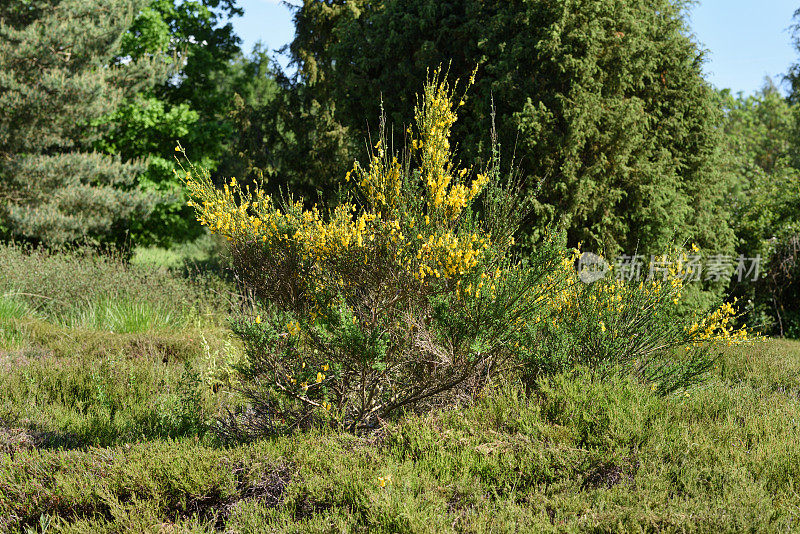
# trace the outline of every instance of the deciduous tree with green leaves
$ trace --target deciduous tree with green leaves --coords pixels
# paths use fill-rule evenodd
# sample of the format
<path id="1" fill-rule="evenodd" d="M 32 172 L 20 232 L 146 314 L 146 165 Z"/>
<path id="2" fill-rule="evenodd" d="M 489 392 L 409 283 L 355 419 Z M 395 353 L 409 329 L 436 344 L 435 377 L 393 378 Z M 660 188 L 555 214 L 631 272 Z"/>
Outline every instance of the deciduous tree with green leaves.
<path id="1" fill-rule="evenodd" d="M 108 127 L 106 135 L 95 145 L 98 150 L 127 159 L 147 158 L 147 168 L 138 178 L 137 186 L 158 196 L 159 200 L 150 216 L 133 221 L 131 229 L 132 239 L 135 243 L 168 245 L 198 237 L 198 231 L 175 173 L 174 147 L 177 141 L 188 147 L 201 165 L 212 170 L 216 169 L 222 159 L 228 157 L 235 131 L 234 123 L 231 119 L 234 95 L 242 83 L 235 76 L 234 60 L 240 56 L 239 41 L 227 19 L 242 13 L 232 0 L 148 0 L 142 4 L 128 30 L 122 37 L 118 58 L 131 58 L 135 60 L 154 54 L 161 54 L 177 59 L 173 75 L 145 88 L 124 101 L 118 109 L 107 115 L 100 121 Z"/>

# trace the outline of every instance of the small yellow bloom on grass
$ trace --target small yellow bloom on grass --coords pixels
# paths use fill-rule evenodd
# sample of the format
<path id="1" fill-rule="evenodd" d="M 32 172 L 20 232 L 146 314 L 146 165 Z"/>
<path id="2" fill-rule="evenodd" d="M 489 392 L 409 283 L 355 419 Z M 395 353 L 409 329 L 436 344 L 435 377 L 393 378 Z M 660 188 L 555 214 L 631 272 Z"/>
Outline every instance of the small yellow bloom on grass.
<path id="1" fill-rule="evenodd" d="M 257 315 L 255 319 L 255 323 L 257 324 L 261 324 L 262 320 L 260 315 Z"/>
<path id="2" fill-rule="evenodd" d="M 316 378 L 316 382 L 319 383 L 321 383 L 325 378 L 327 376 L 320 372 L 319 371 Z"/>
<path id="3" fill-rule="evenodd" d="M 378 477 L 378 483 L 381 488 L 385 488 L 388 484 L 391 484 L 392 480 L 390 475 L 386 475 L 385 477 Z"/>
<path id="4" fill-rule="evenodd" d="M 286 326 L 287 331 L 290 336 L 295 336 L 299 335 L 300 331 L 300 327 L 298 323 L 295 321 L 290 321 Z"/>

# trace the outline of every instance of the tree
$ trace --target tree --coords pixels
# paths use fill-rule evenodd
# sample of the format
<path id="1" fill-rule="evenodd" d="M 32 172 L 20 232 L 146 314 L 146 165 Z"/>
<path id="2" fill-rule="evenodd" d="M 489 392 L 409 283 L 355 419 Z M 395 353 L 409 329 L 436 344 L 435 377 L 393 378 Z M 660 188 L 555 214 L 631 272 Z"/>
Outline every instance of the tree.
<path id="1" fill-rule="evenodd" d="M 514 152 L 531 189 L 539 192 L 527 227 L 533 243 L 552 223 L 565 226 L 571 243 L 611 253 L 659 253 L 671 243 L 695 242 L 715 255 L 732 251 L 733 239 L 724 200 L 729 187 L 718 128 L 721 118 L 714 94 L 702 75 L 703 54 L 691 37 L 685 18 L 685 3 L 678 0 L 554 0 L 384 0 L 380 1 L 306 0 L 295 16 L 297 35 L 291 49 L 301 77 L 354 139 L 363 140 L 368 134 L 367 121 L 377 117 L 382 105 L 396 129 L 410 123 L 415 91 L 436 64 L 448 65 L 451 78 L 467 79 L 477 64 L 476 96 L 470 100 L 454 132 L 465 159 L 488 160 L 488 131 L 494 106 L 500 142 L 508 153 Z"/>
<path id="2" fill-rule="evenodd" d="M 792 104 L 797 104 L 800 100 L 800 63 L 794 63 L 789 69 L 785 77 L 785 81 L 789 83 L 790 89 L 788 99 Z M 793 17 L 794 22 L 790 28 L 792 33 L 791 34 L 792 44 L 796 51 L 800 53 L 800 8 L 794 12 Z"/>
<path id="3" fill-rule="evenodd" d="M 194 143 L 202 129 L 199 125 L 199 114 L 186 103 L 172 105 L 154 96 L 143 93 L 134 96 L 121 103 L 118 109 L 102 118 L 98 123 L 108 127 L 105 135 L 94 143 L 94 147 L 101 152 L 128 160 L 147 160 L 135 179 L 135 187 L 154 196 L 158 199 L 152 210 L 145 216 L 134 218 L 129 224 L 131 243 L 168 245 L 175 242 L 182 242 L 200 235 L 187 208 L 184 189 L 175 173 L 180 170 L 174 157 L 176 143 L 191 147 L 193 152 L 202 146 L 202 142 Z M 199 156 L 197 160 L 202 166 L 211 167 L 215 163 L 211 158 Z"/>
<path id="4" fill-rule="evenodd" d="M 171 76 L 144 88 L 124 101 L 118 109 L 104 117 L 100 122 L 107 127 L 106 134 L 94 145 L 98 150 L 127 159 L 147 158 L 147 169 L 137 177 L 137 186 L 158 196 L 159 200 L 149 217 L 136 219 L 131 225 L 132 240 L 137 243 L 168 245 L 197 237 L 199 231 L 187 206 L 185 193 L 175 174 L 177 170 L 174 148 L 177 141 L 188 148 L 199 165 L 215 170 L 223 158 L 227 158 L 235 131 L 231 115 L 236 87 L 232 63 L 240 55 L 239 39 L 234 33 L 230 23 L 222 23 L 223 18 L 242 14 L 232 0 L 149 0 L 141 6 L 127 32 L 123 35 L 117 60 L 130 57 L 135 60 L 155 54 L 176 57 L 176 67 Z"/>
<path id="5" fill-rule="evenodd" d="M 800 292 L 800 229 L 796 226 L 800 212 L 800 172 L 797 167 L 797 127 L 800 108 L 783 96 L 770 79 L 756 95 L 733 97 L 727 90 L 720 93 L 725 116 L 724 130 L 736 180 L 735 193 L 732 198 L 732 225 L 737 237 L 737 253 L 749 258 L 760 256 L 763 261 L 760 278 L 756 284 L 732 283 L 731 293 L 752 303 L 749 322 L 761 325 L 765 332 L 779 335 L 800 336 L 800 310 L 797 297 Z"/>
<path id="6" fill-rule="evenodd" d="M 333 119 L 333 109 L 322 104 L 306 84 L 291 84 L 285 77 L 266 72 L 266 77 L 254 76 L 251 80 L 262 80 L 264 87 L 239 85 L 244 91 L 235 97 L 237 108 L 233 115 L 236 121 L 236 133 L 230 160 L 225 162 L 227 171 L 218 174 L 241 177 L 247 181 L 259 180 L 270 193 L 278 195 L 288 189 L 309 202 L 320 200 L 333 201 L 337 193 L 336 183 L 352 166 L 352 149 L 347 130 Z M 244 66 L 244 72 L 255 69 L 264 71 L 264 63 L 259 64 L 254 61 Z"/>
<path id="7" fill-rule="evenodd" d="M 720 97 L 725 114 L 724 129 L 735 181 L 735 193 L 733 197 L 731 222 L 737 237 L 737 251 L 747 255 L 764 254 L 768 247 L 768 241 L 781 233 L 781 228 L 785 227 L 798 213 L 793 207 L 798 198 L 796 185 L 798 173 L 794 159 L 796 127 L 798 108 L 785 98 L 771 80 L 767 80 L 764 87 L 753 96 L 739 94 L 736 98 L 727 90 L 721 92 Z"/>
<path id="8" fill-rule="evenodd" d="M 115 61 L 124 35 L 141 5 L 137 0 L 14 0 L 0 5 L 0 200 L 0 225 L 5 236 L 49 244 L 61 244 L 86 239 L 97 241 L 122 241 L 128 220 L 146 215 L 153 207 L 156 198 L 135 188 L 135 176 L 144 167 L 141 161 L 127 162 L 123 159 L 91 151 L 92 143 L 102 132 L 95 121 L 112 112 L 125 96 L 167 76 L 169 65 L 162 56 L 150 54 L 129 62 Z"/>

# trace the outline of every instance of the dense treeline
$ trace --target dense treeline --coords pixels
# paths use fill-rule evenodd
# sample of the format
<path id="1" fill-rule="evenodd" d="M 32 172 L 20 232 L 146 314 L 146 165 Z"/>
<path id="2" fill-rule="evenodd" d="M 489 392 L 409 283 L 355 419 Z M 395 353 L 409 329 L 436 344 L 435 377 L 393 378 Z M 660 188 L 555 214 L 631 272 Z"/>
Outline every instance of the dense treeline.
<path id="1" fill-rule="evenodd" d="M 367 158 L 365 139 L 374 141 L 382 109 L 398 146 L 402 146 L 418 91 L 431 68 L 444 64 L 451 79 L 477 77 L 452 134 L 464 161 L 488 162 L 492 155 L 489 131 L 494 122 L 507 166 L 513 154 L 523 186 L 536 196 L 519 238 L 522 249 L 536 246 L 545 228 L 562 227 L 569 243 L 607 254 L 658 254 L 672 245 L 697 244 L 704 255 L 764 257 L 758 283 L 707 283 L 694 299 L 700 305 L 724 291 L 750 301 L 750 319 L 784 335 L 800 336 L 797 277 L 800 151 L 797 65 L 789 69 L 789 96 L 770 83 L 755 96 L 716 91 L 703 79 L 703 51 L 690 32 L 683 0 L 435 1 L 306 0 L 295 10 L 296 37 L 287 50 L 293 66 L 283 73 L 264 48 L 245 54 L 228 20 L 242 13 L 234 0 L 11 0 L 0 9 L 0 237 L 53 246 L 80 242 L 167 246 L 196 238 L 199 232 L 176 171 L 175 144 L 187 147 L 189 157 L 216 176 L 263 183 L 271 193 L 287 187 L 310 202 L 335 202 L 353 160 Z"/>

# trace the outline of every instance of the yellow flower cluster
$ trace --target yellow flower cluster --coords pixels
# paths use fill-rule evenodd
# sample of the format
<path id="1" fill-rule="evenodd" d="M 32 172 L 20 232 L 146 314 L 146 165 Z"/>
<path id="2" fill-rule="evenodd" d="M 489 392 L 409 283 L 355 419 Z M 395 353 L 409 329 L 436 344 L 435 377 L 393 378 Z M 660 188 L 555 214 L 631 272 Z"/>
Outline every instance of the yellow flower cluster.
<path id="1" fill-rule="evenodd" d="M 474 284 L 471 282 L 462 287 L 461 281 L 457 281 L 457 286 L 456 293 L 459 298 L 468 297 L 481 298 L 482 295 L 492 300 L 496 298 L 498 287 L 505 283 L 505 277 L 511 273 L 507 270 L 503 270 L 498 268 L 493 272 L 485 272 L 481 273 L 480 277 Z M 528 304 L 530 301 L 531 292 L 527 291 L 518 300 L 517 304 Z M 519 325 L 519 321 L 517 321 L 517 326 Z"/>
<path id="2" fill-rule="evenodd" d="M 329 369 L 329 365 L 325 363 L 316 374 L 314 382 L 310 384 L 308 380 L 302 380 L 298 386 L 296 378 L 290 374 L 285 374 L 287 389 L 293 387 L 298 387 L 303 390 L 304 393 L 310 389 L 316 387 L 321 384 L 327 377 L 326 373 Z M 300 372 L 305 374 L 309 371 L 305 371 L 306 367 L 306 363 L 302 361 Z M 329 409 L 329 407 L 325 409 Z M 313 370 L 312 375 L 313 377 Z"/>
<path id="3" fill-rule="evenodd" d="M 428 202 L 429 206 L 442 213 L 447 219 L 455 219 L 476 198 L 488 183 L 490 177 L 479 173 L 469 186 L 463 182 L 469 173 L 468 169 L 456 170 L 451 158 L 450 132 L 457 118 L 454 94 L 446 82 L 439 80 L 441 72 L 437 70 L 434 75 L 433 82 L 426 85 L 421 104 L 415 108 L 415 119 L 418 130 L 418 138 L 412 138 L 411 142 L 421 162 L 422 178 L 427 188 Z M 469 84 L 474 81 L 474 72 Z"/>
<path id="4" fill-rule="evenodd" d="M 579 249 L 573 249 L 561 259 L 559 264 L 546 276 L 545 283 L 551 290 L 546 293 L 545 301 L 552 316 L 553 326 L 559 326 L 556 318 L 568 313 L 579 313 L 578 303 L 585 288 L 579 281 L 575 265 L 581 253 Z"/>
<path id="5" fill-rule="evenodd" d="M 744 342 L 750 340 L 751 336 L 746 325 L 736 328 L 732 324 L 737 315 L 734 306 L 735 303 L 725 303 L 712 313 L 698 321 L 695 321 L 691 326 L 687 327 L 687 333 L 692 341 L 696 344 L 711 341 L 717 341 L 732 345 Z"/>
<path id="6" fill-rule="evenodd" d="M 576 250 L 571 257 L 564 256 L 561 275 L 568 281 L 557 285 L 558 289 L 548 294 L 547 301 L 550 312 L 550 322 L 556 329 L 566 321 L 595 318 L 598 332 L 613 334 L 615 325 L 621 323 L 630 324 L 632 317 L 655 313 L 680 304 L 684 289 L 684 282 L 686 255 L 682 253 L 673 256 L 676 260 L 664 279 L 655 279 L 636 283 L 613 279 L 586 284 L 580 282 L 575 266 L 580 253 Z M 719 342 L 734 344 L 752 340 L 752 335 L 745 325 L 738 328 L 732 327 L 736 316 L 735 303 L 727 303 L 686 328 L 684 342 L 697 345 L 707 342 Z M 554 272 L 547 277 L 550 284 L 554 284 L 560 273 Z M 667 263 L 667 256 L 662 256 L 660 261 Z"/>
<path id="7" fill-rule="evenodd" d="M 376 209 L 388 215 L 398 208 L 398 204 L 402 199 L 401 193 L 402 181 L 402 169 L 396 156 L 388 157 L 385 142 L 381 138 L 375 147 L 377 152 L 372 155 L 367 169 L 362 168 L 358 162 L 354 163 L 354 168 L 345 176 L 345 180 L 349 181 L 353 173 L 357 174 L 359 187 L 370 205 Z"/>
<path id="8" fill-rule="evenodd" d="M 286 241 L 297 244 L 305 259 L 324 259 L 351 247 L 363 247 L 365 241 L 374 239 L 374 229 L 369 226 L 378 217 L 371 213 L 363 213 L 354 219 L 356 207 L 348 204 L 339 206 L 334 210 L 328 221 L 324 221 L 317 207 L 305 210 L 301 202 L 290 202 L 285 211 L 275 208 L 271 198 L 258 188 L 252 194 L 249 190 L 242 190 L 234 178 L 221 189 L 215 188 L 207 177 L 195 178 L 188 174 L 186 182 L 193 199 L 189 204 L 196 208 L 198 221 L 215 233 L 234 239 L 258 240 L 264 242 Z"/>
<path id="9" fill-rule="evenodd" d="M 491 245 L 488 234 L 458 231 L 458 217 L 480 193 L 489 181 L 488 175 L 480 174 L 469 184 L 465 182 L 468 170 L 455 171 L 451 158 L 449 136 L 456 117 L 453 93 L 438 71 L 427 85 L 415 113 L 419 135 L 412 143 L 419 153 L 419 169 L 411 171 L 388 152 L 384 136 L 379 140 L 366 169 L 356 164 L 346 177 L 356 176 L 358 188 L 366 201 L 363 208 L 344 202 L 325 217 L 316 207 L 305 210 L 301 202 L 288 202 L 282 211 L 261 188 L 242 188 L 234 178 L 220 188 L 215 187 L 208 176 L 187 174 L 185 180 L 199 221 L 213 232 L 234 240 L 250 242 L 260 241 L 270 246 L 288 245 L 298 252 L 307 266 L 325 273 L 328 280 L 337 280 L 335 276 L 329 276 L 331 259 L 362 257 L 365 264 L 377 253 L 388 250 L 400 268 L 421 282 L 428 280 L 447 280 L 463 276 L 478 265 L 481 256 Z M 425 191 L 426 201 L 420 202 L 419 186 Z"/>
<path id="10" fill-rule="evenodd" d="M 489 247 L 488 237 L 480 237 L 475 233 L 461 238 L 449 232 L 437 235 L 433 234 L 426 239 L 419 233 L 417 237 L 420 243 L 416 256 L 418 263 L 418 271 L 414 274 L 418 280 L 422 281 L 431 276 L 450 279 L 463 275 L 478 264 L 478 259 L 482 251 Z"/>
<path id="11" fill-rule="evenodd" d="M 297 321 L 290 321 L 286 326 L 287 334 L 288 332 L 289 336 L 295 337 L 299 335 L 300 331 L 300 327 Z"/>

